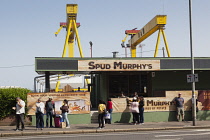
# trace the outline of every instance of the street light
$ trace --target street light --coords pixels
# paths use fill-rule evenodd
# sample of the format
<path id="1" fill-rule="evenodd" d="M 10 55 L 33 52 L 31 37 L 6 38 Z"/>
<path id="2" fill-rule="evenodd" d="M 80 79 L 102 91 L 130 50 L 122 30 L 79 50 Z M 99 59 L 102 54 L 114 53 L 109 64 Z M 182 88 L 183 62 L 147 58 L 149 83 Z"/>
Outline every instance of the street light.
<path id="1" fill-rule="evenodd" d="M 164 58 L 165 56 L 165 51 L 164 47 L 162 47 L 163 55 Z"/>
<path id="2" fill-rule="evenodd" d="M 145 44 L 139 44 L 139 46 L 141 49 L 141 58 L 143 56 L 143 52 L 142 51 L 144 45 L 145 47 Z"/>
<path id="3" fill-rule="evenodd" d="M 191 60 L 191 73 L 194 78 L 194 58 L 193 53 L 192 38 L 192 9 L 191 4 L 192 6 L 191 0 L 189 0 L 189 16 L 190 32 L 190 44 Z M 192 114 L 193 126 L 195 126 L 196 116 L 196 106 L 195 91 L 195 82 L 193 79 L 192 86 Z"/>
<path id="4" fill-rule="evenodd" d="M 92 41 L 89 42 L 90 46 L 91 54 L 91 59 L 92 57 L 92 45 L 93 45 Z"/>
<path id="5" fill-rule="evenodd" d="M 125 49 L 125 57 L 127 57 L 127 48 L 129 48 L 131 46 L 128 44 L 127 43 L 125 47 L 124 41 L 121 45 L 123 49 L 124 47 Z"/>

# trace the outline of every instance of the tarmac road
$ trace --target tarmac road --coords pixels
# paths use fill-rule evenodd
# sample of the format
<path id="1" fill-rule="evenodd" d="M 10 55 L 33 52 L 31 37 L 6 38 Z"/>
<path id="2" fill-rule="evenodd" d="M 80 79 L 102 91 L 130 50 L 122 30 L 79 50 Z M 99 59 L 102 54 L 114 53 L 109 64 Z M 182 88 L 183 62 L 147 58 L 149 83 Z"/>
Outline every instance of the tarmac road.
<path id="1" fill-rule="evenodd" d="M 75 140 L 131 140 L 135 139 L 148 140 L 206 140 L 210 139 L 210 129 L 189 129 L 187 130 L 184 129 L 180 130 L 163 130 L 149 131 L 145 131 L 121 132 L 114 133 L 112 132 L 100 133 L 96 133 L 76 134 L 70 134 L 46 135 L 29 136 L 9 137 L 2 137 L 1 140 L 28 140 L 26 139 L 35 140 L 70 140 L 68 139 Z"/>

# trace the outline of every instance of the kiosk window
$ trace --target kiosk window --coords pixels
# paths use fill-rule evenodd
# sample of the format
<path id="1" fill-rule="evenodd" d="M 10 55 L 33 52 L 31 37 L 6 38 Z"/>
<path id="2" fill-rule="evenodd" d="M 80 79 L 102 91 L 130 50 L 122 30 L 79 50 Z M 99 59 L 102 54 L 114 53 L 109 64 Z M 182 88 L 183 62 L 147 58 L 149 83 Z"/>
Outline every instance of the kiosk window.
<path id="1" fill-rule="evenodd" d="M 145 87 L 147 87 L 147 75 L 110 75 L 109 80 L 109 90 L 110 96 L 115 97 L 117 97 L 121 95 L 122 92 L 125 96 L 131 96 L 135 93 L 133 92 L 144 93 L 148 92 L 146 90 L 145 92 Z"/>

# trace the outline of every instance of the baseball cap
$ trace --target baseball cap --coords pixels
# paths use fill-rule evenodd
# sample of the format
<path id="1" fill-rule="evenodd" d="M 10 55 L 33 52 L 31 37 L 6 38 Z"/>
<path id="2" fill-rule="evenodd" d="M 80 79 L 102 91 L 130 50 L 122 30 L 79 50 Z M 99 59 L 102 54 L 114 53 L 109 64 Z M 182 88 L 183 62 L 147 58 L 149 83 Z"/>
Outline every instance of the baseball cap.
<path id="1" fill-rule="evenodd" d="M 50 99 L 53 99 L 52 96 L 47 97 Z"/>

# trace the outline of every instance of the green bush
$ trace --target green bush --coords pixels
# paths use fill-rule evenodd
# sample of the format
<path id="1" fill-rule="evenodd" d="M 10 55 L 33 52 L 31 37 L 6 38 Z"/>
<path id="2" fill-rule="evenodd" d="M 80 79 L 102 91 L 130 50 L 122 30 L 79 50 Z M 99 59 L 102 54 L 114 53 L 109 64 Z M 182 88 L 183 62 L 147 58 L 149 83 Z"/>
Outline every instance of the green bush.
<path id="1" fill-rule="evenodd" d="M 19 97 L 27 103 L 26 100 L 27 102 L 27 93 L 31 92 L 30 90 L 23 88 L 0 88 L 0 105 L 1 103 L 0 108 L 0 119 L 2 119 L 12 114 L 15 114 L 15 111 L 11 108 L 16 106 L 16 97 Z"/>

